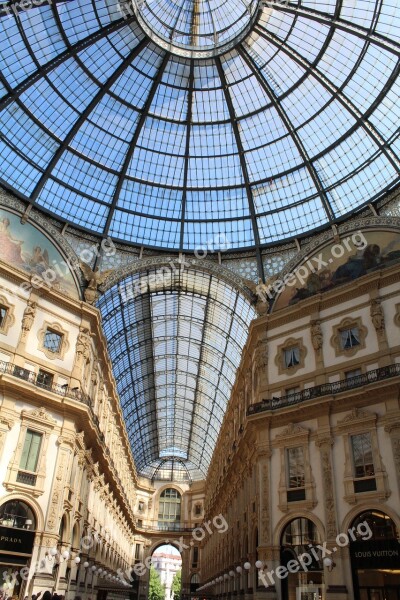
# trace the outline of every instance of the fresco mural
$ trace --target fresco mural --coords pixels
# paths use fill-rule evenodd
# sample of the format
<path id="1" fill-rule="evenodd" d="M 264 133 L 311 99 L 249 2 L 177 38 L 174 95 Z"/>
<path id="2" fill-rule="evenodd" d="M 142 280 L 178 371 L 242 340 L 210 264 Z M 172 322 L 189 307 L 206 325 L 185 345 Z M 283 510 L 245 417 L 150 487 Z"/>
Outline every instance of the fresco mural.
<path id="1" fill-rule="evenodd" d="M 297 303 L 316 294 L 327 291 L 345 283 L 355 280 L 364 275 L 400 262 L 400 234 L 392 231 L 371 231 L 350 235 L 347 243 L 343 245 L 343 240 L 338 244 L 334 243 L 330 244 L 302 263 L 302 270 L 298 267 L 293 270 L 293 283 L 284 287 L 274 303 L 273 310 L 278 310 Z M 357 241 L 357 245 L 353 243 L 353 237 Z M 342 248 L 339 253 L 338 245 Z M 342 253 L 340 257 L 336 255 Z"/>
<path id="2" fill-rule="evenodd" d="M 61 254 L 45 235 L 29 223 L 21 224 L 20 217 L 0 207 L 0 260 L 33 275 L 37 275 L 45 281 L 51 282 L 47 287 L 52 287 L 74 298 L 79 298 L 78 289 L 69 267 Z"/>

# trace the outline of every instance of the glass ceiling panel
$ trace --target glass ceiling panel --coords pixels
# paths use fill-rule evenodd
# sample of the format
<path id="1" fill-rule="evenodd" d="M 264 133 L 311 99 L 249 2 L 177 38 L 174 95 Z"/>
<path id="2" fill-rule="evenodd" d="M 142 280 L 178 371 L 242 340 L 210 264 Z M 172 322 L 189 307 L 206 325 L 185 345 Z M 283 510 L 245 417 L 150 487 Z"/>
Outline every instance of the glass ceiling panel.
<path id="1" fill-rule="evenodd" d="M 192 479 L 203 478 L 206 474 L 247 336 L 250 322 L 256 315 L 254 308 L 242 294 L 223 281 L 202 271 L 191 269 L 181 270 L 172 277 L 156 281 L 157 270 L 131 275 L 104 293 L 98 302 L 121 403 L 137 467 L 142 474 L 151 476 L 162 458 L 180 459 Z M 134 297 L 133 291 L 140 289 L 140 282 L 149 284 L 147 291 Z"/>
<path id="2" fill-rule="evenodd" d="M 265 246 L 330 224 L 383 195 L 400 181 L 400 162 L 397 143 L 400 40 L 400 12 L 395 0 L 304 0 L 300 3 L 277 3 L 261 9 L 257 0 L 145 0 L 126 12 L 116 0 L 55 1 L 27 10 L 0 9 L 0 99 L 1 147 L 0 180 L 32 204 L 80 228 L 138 246 L 184 251 L 204 247 L 212 236 L 227 239 L 231 250 Z"/>

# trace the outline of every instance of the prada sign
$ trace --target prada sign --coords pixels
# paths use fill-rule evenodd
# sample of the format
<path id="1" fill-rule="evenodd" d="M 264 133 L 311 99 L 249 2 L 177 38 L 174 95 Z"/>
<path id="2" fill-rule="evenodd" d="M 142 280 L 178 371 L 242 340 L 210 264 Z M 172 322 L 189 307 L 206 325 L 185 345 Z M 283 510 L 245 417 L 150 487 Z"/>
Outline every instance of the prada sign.
<path id="1" fill-rule="evenodd" d="M 400 569 L 400 543 L 396 540 L 384 540 L 380 541 L 372 540 L 371 541 L 355 542 L 350 544 L 350 553 L 353 567 L 357 569 Z"/>
<path id="2" fill-rule="evenodd" d="M 3 553 L 10 553 L 9 552 L 25 554 L 31 554 L 34 542 L 35 532 L 27 530 L 0 526 L 0 552 Z"/>

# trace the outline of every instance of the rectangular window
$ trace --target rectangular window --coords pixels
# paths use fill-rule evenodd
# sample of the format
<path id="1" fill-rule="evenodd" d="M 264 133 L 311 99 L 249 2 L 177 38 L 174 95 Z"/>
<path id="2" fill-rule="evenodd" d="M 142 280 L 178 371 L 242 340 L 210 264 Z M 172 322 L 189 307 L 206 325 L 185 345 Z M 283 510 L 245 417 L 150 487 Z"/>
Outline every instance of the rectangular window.
<path id="1" fill-rule="evenodd" d="M 61 349 L 62 338 L 63 336 L 57 332 L 51 329 L 47 329 L 44 336 L 43 344 L 45 348 L 51 352 L 55 353 L 59 353 Z"/>
<path id="2" fill-rule="evenodd" d="M 345 372 L 345 378 L 347 379 L 351 379 L 362 375 L 362 373 L 360 368 Z"/>
<path id="3" fill-rule="evenodd" d="M 360 345 L 360 336 L 358 327 L 354 327 L 352 328 L 344 329 L 340 331 L 340 337 L 341 347 L 343 350 L 350 349 L 356 346 Z"/>
<path id="4" fill-rule="evenodd" d="M 374 475 L 374 469 L 372 447 L 370 432 L 351 436 L 352 449 L 354 469 L 354 478 L 373 477 Z"/>
<path id="5" fill-rule="evenodd" d="M 301 391 L 299 386 L 295 387 L 289 388 L 285 390 L 285 396 L 292 396 L 296 394 L 300 393 L 300 390 Z"/>
<path id="6" fill-rule="evenodd" d="M 47 388 L 51 388 L 53 383 L 53 374 L 49 373 L 48 372 L 41 369 L 39 369 L 37 377 L 37 385 L 41 387 Z"/>
<path id="7" fill-rule="evenodd" d="M 305 479 L 303 447 L 299 447 L 289 448 L 286 450 L 287 460 L 288 486 L 290 488 L 295 488 L 304 487 L 305 483 Z"/>
<path id="8" fill-rule="evenodd" d="M 2 305 L 0 305 L 0 329 L 4 327 L 6 320 L 7 312 L 7 308 Z"/>
<path id="9" fill-rule="evenodd" d="M 284 349 L 283 351 L 284 355 L 284 364 L 286 368 L 290 368 L 299 365 L 300 361 L 300 350 L 298 346 L 294 346 L 294 347 Z"/>
<path id="10" fill-rule="evenodd" d="M 192 568 L 197 568 L 197 566 L 199 558 L 199 548 L 196 546 L 194 546 L 193 549 L 193 555 Z"/>
<path id="11" fill-rule="evenodd" d="M 23 449 L 19 467 L 24 471 L 36 472 L 39 458 L 40 450 L 42 439 L 42 434 L 31 430 L 27 430 Z"/>
<path id="12" fill-rule="evenodd" d="M 140 544 L 136 544 L 135 547 L 135 559 L 139 559 L 140 557 L 141 546 Z"/>

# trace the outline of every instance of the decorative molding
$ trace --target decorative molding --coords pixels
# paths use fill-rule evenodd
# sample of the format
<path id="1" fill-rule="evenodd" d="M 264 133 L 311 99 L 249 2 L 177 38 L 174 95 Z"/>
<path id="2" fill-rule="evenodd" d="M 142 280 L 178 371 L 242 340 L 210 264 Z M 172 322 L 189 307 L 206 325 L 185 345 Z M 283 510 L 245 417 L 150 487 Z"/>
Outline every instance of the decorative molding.
<path id="1" fill-rule="evenodd" d="M 291 445 L 295 440 L 296 442 L 298 437 L 309 437 L 310 431 L 300 425 L 291 422 L 281 433 L 276 435 L 274 441 L 278 440 L 282 440 L 286 445 L 286 443 L 290 437 L 290 441 Z"/>
<path id="2" fill-rule="evenodd" d="M 21 341 L 24 341 L 33 324 L 36 312 L 37 303 L 32 301 L 28 301 L 27 305 L 24 311 L 21 327 Z"/>
<path id="3" fill-rule="evenodd" d="M 319 446 L 321 463 L 322 479 L 323 485 L 322 485 L 324 500 L 324 506 L 326 527 L 327 539 L 334 540 L 337 534 L 336 512 L 333 477 L 333 469 L 331 452 L 331 448 L 334 444 L 334 440 L 329 433 L 318 437 L 315 443 L 318 448 Z"/>
<path id="4" fill-rule="evenodd" d="M 57 425 L 57 421 L 53 419 L 44 406 L 39 408 L 30 410 L 22 410 L 21 415 L 23 420 L 31 421 L 33 423 L 41 424 L 47 427 L 52 428 Z"/>
<path id="5" fill-rule="evenodd" d="M 350 431 L 354 430 L 354 426 L 359 426 L 364 427 L 368 425 L 372 426 L 376 423 L 377 417 L 376 413 L 367 412 L 354 407 L 350 413 L 346 415 L 343 419 L 339 420 L 337 424 L 340 429 L 343 430 L 345 429 Z"/>
<path id="6" fill-rule="evenodd" d="M 242 293 L 250 302 L 254 303 L 256 299 L 251 289 L 246 284 L 246 280 L 224 266 L 206 259 L 201 260 L 199 259 L 185 257 L 181 262 L 188 269 L 199 270 L 215 276 L 224 281 Z M 179 264 L 176 255 L 172 255 L 168 257 L 152 257 L 144 259 L 134 259 L 129 263 L 109 274 L 105 280 L 99 288 L 99 292 L 103 293 L 118 283 L 120 283 L 129 276 L 138 273 L 154 268 L 166 267 L 171 269 L 171 263 L 178 262 L 177 269 Z"/>

